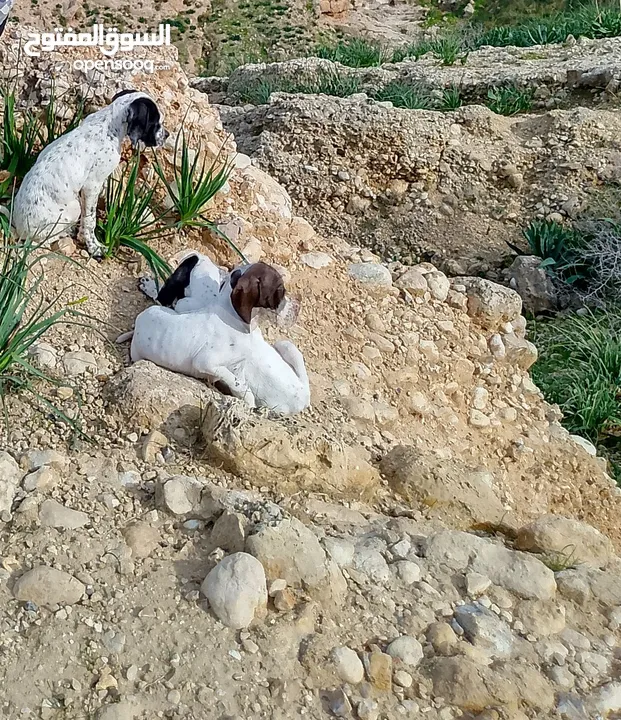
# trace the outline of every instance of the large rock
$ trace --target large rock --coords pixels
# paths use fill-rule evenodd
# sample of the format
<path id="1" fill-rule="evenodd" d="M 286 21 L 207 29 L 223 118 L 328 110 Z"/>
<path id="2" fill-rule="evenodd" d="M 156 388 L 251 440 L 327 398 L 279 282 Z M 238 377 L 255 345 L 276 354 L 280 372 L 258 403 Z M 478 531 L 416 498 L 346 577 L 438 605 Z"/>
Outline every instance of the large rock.
<path id="1" fill-rule="evenodd" d="M 203 582 L 201 590 L 208 600 L 213 611 L 223 624 L 234 629 L 241 629 L 251 624 L 257 612 L 265 608 L 267 604 L 267 592 L 265 572 L 261 563 L 254 556 L 241 552 L 226 557 L 212 569 Z"/>
<path id="2" fill-rule="evenodd" d="M 558 300 L 556 291 L 553 283 L 545 269 L 541 267 L 541 258 L 534 256 L 518 256 L 507 270 L 510 287 L 516 290 L 522 298 L 524 309 L 534 314 L 552 311 L 557 308 Z"/>
<path id="3" fill-rule="evenodd" d="M 49 606 L 59 604 L 70 605 L 79 601 L 85 591 L 85 586 L 73 576 L 65 572 L 47 566 L 42 565 L 28 571 L 18 578 L 13 588 L 13 594 L 18 600 L 34 602 L 38 605 Z"/>
<path id="4" fill-rule="evenodd" d="M 81 511 L 74 510 L 63 505 L 54 500 L 47 500 L 42 503 L 39 512 L 39 517 L 41 525 L 49 527 L 68 529 L 70 530 L 80 528 L 89 523 L 89 518 L 87 514 Z"/>
<path id="5" fill-rule="evenodd" d="M 593 565 L 602 567 L 606 566 L 614 555 L 614 549 L 611 541 L 596 529 L 591 526 L 576 520 L 554 515 L 546 515 L 519 529 L 517 539 L 517 548 L 531 552 L 559 554 L 567 558 L 568 563 L 589 563 Z"/>
<path id="6" fill-rule="evenodd" d="M 506 512 L 493 487 L 491 474 L 469 470 L 464 464 L 455 460 L 442 460 L 432 456 L 425 455 L 412 446 L 397 445 L 381 461 L 380 468 L 392 488 L 409 501 L 418 501 L 443 512 L 448 509 L 462 521 L 489 522 L 498 521 L 505 516 Z"/>
<path id="7" fill-rule="evenodd" d="M 200 426 L 201 410 L 218 393 L 202 382 L 161 368 L 148 361 L 142 360 L 122 370 L 109 380 L 104 390 L 104 396 L 112 413 L 122 416 L 125 421 L 135 428 L 158 428 L 167 435 L 171 435 L 178 427 L 191 434 L 192 429 Z"/>
<path id="8" fill-rule="evenodd" d="M 286 493 L 295 493 L 301 489 L 352 498 L 370 499 L 379 484 L 379 472 L 368 463 L 366 451 L 356 446 L 350 446 L 331 436 L 320 426 L 300 418 L 268 418 L 266 413 L 253 411 L 242 401 L 220 396 L 203 407 L 204 417 L 202 431 L 208 457 L 220 467 L 257 485 L 264 485 Z"/>
<path id="9" fill-rule="evenodd" d="M 474 277 L 457 277 L 452 279 L 452 287 L 463 286 L 466 292 L 468 314 L 475 319 L 484 327 L 491 330 L 499 329 L 504 323 L 510 322 L 520 315 L 522 308 L 522 299 L 516 291 L 482 278 Z"/>
<path id="10" fill-rule="evenodd" d="M 457 622 L 463 629 L 466 636 L 474 646 L 480 649 L 486 654 L 495 659 L 503 659 L 509 657 L 512 651 L 514 639 L 510 627 L 493 612 L 478 604 L 460 606 L 456 609 L 454 615 Z"/>
<path id="11" fill-rule="evenodd" d="M 428 538 L 425 555 L 431 565 L 444 565 L 451 570 L 463 572 L 469 570 L 485 575 L 495 584 L 499 585 L 525 599 L 533 599 L 548 600 L 553 598 L 557 590 L 553 572 L 535 557 L 521 552 L 510 550 L 501 545 L 468 533 L 446 530 L 434 534 Z"/>
<path id="12" fill-rule="evenodd" d="M 15 494 L 23 477 L 24 473 L 11 455 L 4 451 L 0 451 L 0 515 L 10 512 Z"/>
<path id="13" fill-rule="evenodd" d="M 287 581 L 288 586 L 299 586 L 316 587 L 325 581 L 328 575 L 325 552 L 313 532 L 295 518 L 286 519 L 275 525 L 262 527 L 247 539 L 246 549 L 261 562 L 270 581 L 281 578 Z"/>
<path id="14" fill-rule="evenodd" d="M 430 671 L 434 694 L 443 698 L 445 702 L 473 712 L 481 712 L 487 707 L 503 707 L 516 710 L 520 703 L 542 711 L 548 711 L 554 706 L 554 693 L 548 681 L 533 667 L 516 663 L 497 664 L 492 667 L 486 667 L 469 659 L 461 658 L 437 658 L 431 662 Z"/>

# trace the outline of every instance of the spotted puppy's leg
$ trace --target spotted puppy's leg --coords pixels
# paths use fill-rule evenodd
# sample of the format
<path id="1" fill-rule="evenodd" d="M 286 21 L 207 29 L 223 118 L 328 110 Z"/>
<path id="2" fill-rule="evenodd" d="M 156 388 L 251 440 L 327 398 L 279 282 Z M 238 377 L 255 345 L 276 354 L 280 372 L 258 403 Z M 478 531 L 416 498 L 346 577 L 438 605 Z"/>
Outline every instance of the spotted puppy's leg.
<path id="1" fill-rule="evenodd" d="M 97 241 L 95 233 L 96 223 L 96 213 L 97 203 L 101 188 L 86 184 L 82 189 L 80 193 L 81 215 L 80 227 L 78 237 L 84 244 L 89 255 L 98 260 L 104 259 L 104 247 Z"/>
<path id="2" fill-rule="evenodd" d="M 256 408 L 256 402 L 252 392 L 246 383 L 239 380 L 227 367 L 219 367 L 209 373 L 216 387 L 222 384 L 229 390 L 229 393 L 224 393 L 243 400 L 252 408 Z"/>

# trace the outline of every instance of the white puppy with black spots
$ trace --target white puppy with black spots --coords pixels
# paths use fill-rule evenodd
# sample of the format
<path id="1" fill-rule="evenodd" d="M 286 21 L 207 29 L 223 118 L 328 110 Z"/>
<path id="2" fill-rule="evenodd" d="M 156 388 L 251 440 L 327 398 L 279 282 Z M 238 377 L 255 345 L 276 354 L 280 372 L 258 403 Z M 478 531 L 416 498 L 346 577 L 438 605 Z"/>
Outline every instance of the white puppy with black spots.
<path id="1" fill-rule="evenodd" d="M 103 257 L 103 249 L 95 235 L 97 202 L 108 178 L 120 162 L 123 139 L 127 136 L 135 148 L 140 144 L 150 147 L 161 146 L 169 135 L 162 125 L 162 114 L 149 94 L 132 90 L 125 90 L 117 94 L 108 106 L 86 117 L 80 126 L 58 138 L 42 150 L 33 166 L 24 178 L 13 203 L 12 220 L 18 238 L 36 241 L 47 241 L 58 235 L 67 233 L 80 220 L 79 237 L 92 257 L 99 259 Z"/>
<path id="2" fill-rule="evenodd" d="M 310 405 L 310 385 L 302 354 L 291 341 L 279 341 L 272 346 L 264 339 L 259 327 L 253 327 L 253 314 L 258 307 L 281 313 L 286 306 L 286 295 L 282 276 L 272 267 L 264 263 L 249 264 L 223 276 L 218 267 L 206 256 L 193 252 L 183 260 L 155 297 L 151 283 L 142 283 L 142 290 L 162 304 L 148 308 L 137 317 L 131 343 L 131 358 L 134 362 L 144 359 L 173 371 L 212 382 L 221 392 L 243 399 L 252 407 L 265 407 L 285 415 L 301 412 Z M 129 339 L 129 333 L 118 339 Z"/>

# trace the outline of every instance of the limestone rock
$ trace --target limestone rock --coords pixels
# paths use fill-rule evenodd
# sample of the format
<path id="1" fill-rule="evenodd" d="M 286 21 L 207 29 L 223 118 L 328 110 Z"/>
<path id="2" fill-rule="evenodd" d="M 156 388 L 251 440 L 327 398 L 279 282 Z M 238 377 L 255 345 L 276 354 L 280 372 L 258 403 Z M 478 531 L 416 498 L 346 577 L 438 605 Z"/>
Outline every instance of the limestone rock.
<path id="1" fill-rule="evenodd" d="M 335 666 L 336 673 L 342 681 L 355 685 L 360 683 L 364 678 L 364 667 L 362 662 L 355 651 L 346 646 L 335 648 L 332 653 L 332 659 Z"/>
<path id="2" fill-rule="evenodd" d="M 260 562 L 254 557 L 246 553 L 236 553 L 226 557 L 212 569 L 203 582 L 201 590 L 208 600 L 216 616 L 227 626 L 236 629 L 247 627 L 253 620 L 257 612 L 266 607 L 267 601 L 267 593 L 265 572 Z"/>
<path id="3" fill-rule="evenodd" d="M 420 642 L 411 636 L 404 635 L 390 642 L 386 650 L 387 654 L 394 658 L 398 659 L 406 665 L 410 667 L 417 667 L 423 658 L 423 650 Z"/>
<path id="4" fill-rule="evenodd" d="M 286 580 L 289 586 L 298 586 L 317 587 L 327 579 L 326 555 L 317 538 L 311 530 L 294 517 L 282 521 L 274 526 L 264 526 L 246 540 L 246 550 L 261 562 L 269 580 L 281 578 Z"/>
<path id="5" fill-rule="evenodd" d="M 484 607 L 477 604 L 459 606 L 455 611 L 455 619 L 464 630 L 466 636 L 474 646 L 481 649 L 492 658 L 503 659 L 510 656 L 513 648 L 513 635 L 508 625 L 494 613 Z"/>
<path id="6" fill-rule="evenodd" d="M 471 570 L 487 576 L 495 585 L 499 585 L 525 599 L 533 599 L 550 600 L 555 596 L 556 588 L 554 573 L 535 557 L 521 552 L 514 551 L 471 534 L 446 530 L 431 535 L 427 541 L 425 556 L 430 564 L 444 563 L 448 567 L 457 571 Z"/>
<path id="7" fill-rule="evenodd" d="M 107 401 L 109 410 L 114 414 L 120 415 L 134 427 L 147 427 L 161 429 L 166 435 L 171 436 L 176 428 L 182 427 L 187 430 L 199 426 L 201 417 L 201 410 L 217 393 L 202 382 L 161 368 L 145 360 L 141 360 L 124 369 L 109 380 L 104 390 L 104 396 Z"/>
<path id="8" fill-rule="evenodd" d="M 0 515 L 6 513 L 10 512 L 15 494 L 24 474 L 20 467 L 11 455 L 4 451 L 0 451 Z"/>
<path id="9" fill-rule="evenodd" d="M 49 606 L 58 604 L 71 605 L 79 601 L 85 591 L 85 586 L 73 576 L 65 572 L 44 565 L 40 565 L 28 571 L 18 578 L 13 588 L 13 594 L 20 601 L 32 601 L 38 605 Z"/>
<path id="10" fill-rule="evenodd" d="M 506 513 L 496 494 L 489 474 L 470 471 L 457 460 L 447 460 L 425 455 L 412 446 L 397 445 L 381 460 L 380 467 L 390 486 L 408 500 L 421 502 L 437 509 L 446 507 L 452 510 L 461 518 L 473 520 L 477 522 L 501 518 Z"/>
<path id="11" fill-rule="evenodd" d="M 349 266 L 349 275 L 361 284 L 372 287 L 385 288 L 390 288 L 392 285 L 392 277 L 390 271 L 384 266 L 377 263 L 356 263 Z"/>
<path id="12" fill-rule="evenodd" d="M 202 432 L 209 458 L 229 472 L 258 484 L 276 488 L 281 492 L 297 492 L 301 489 L 363 499 L 371 497 L 379 483 L 379 474 L 368 462 L 366 452 L 358 447 L 353 447 L 328 436 L 321 427 L 303 419 L 269 418 L 254 412 L 242 401 L 229 398 L 221 398 L 203 407 L 204 417 Z"/>
<path id="13" fill-rule="evenodd" d="M 554 515 L 544 515 L 533 522 L 523 527 L 518 531 L 517 544 L 518 548 L 526 551 L 544 553 L 561 553 L 574 563 L 589 563 L 596 566 L 605 567 L 610 561 L 614 555 L 614 549 L 611 541 L 596 529 L 591 526 L 579 521 Z"/>
<path id="14" fill-rule="evenodd" d="M 54 500 L 47 500 L 42 503 L 39 512 L 39 517 L 41 525 L 49 527 L 69 529 L 76 529 L 82 527 L 90 522 L 88 515 L 83 512 L 71 509 L 61 504 Z"/>
<path id="15" fill-rule="evenodd" d="M 522 301 L 518 293 L 510 289 L 482 278 L 474 277 L 458 277 L 452 279 L 452 285 L 465 286 L 468 300 L 468 314 L 479 322 L 484 327 L 491 330 L 499 329 L 505 323 L 510 322 L 520 315 L 522 308 Z"/>
<path id="16" fill-rule="evenodd" d="M 123 535 L 126 543 L 131 548 L 133 557 L 140 558 L 144 558 L 150 556 L 159 545 L 160 539 L 160 532 L 154 527 L 145 522 L 138 521 L 132 523 L 123 530 Z"/>
<path id="17" fill-rule="evenodd" d="M 534 256 L 517 256 L 507 271 L 509 280 L 510 286 L 517 291 L 522 298 L 524 309 L 534 314 L 553 311 L 557 308 L 557 294 L 553 284 L 545 268 L 541 267 L 541 258 Z"/>

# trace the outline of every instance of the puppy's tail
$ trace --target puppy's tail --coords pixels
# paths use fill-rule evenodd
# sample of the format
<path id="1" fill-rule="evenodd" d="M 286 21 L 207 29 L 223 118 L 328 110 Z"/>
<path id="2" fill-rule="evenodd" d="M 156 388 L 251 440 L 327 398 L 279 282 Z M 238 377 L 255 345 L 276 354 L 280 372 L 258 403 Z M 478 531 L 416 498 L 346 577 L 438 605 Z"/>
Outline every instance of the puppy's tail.
<path id="1" fill-rule="evenodd" d="M 118 337 L 117 338 L 115 342 L 118 344 L 121 344 L 133 338 L 134 332 L 134 330 L 133 330 L 123 334 Z"/>

